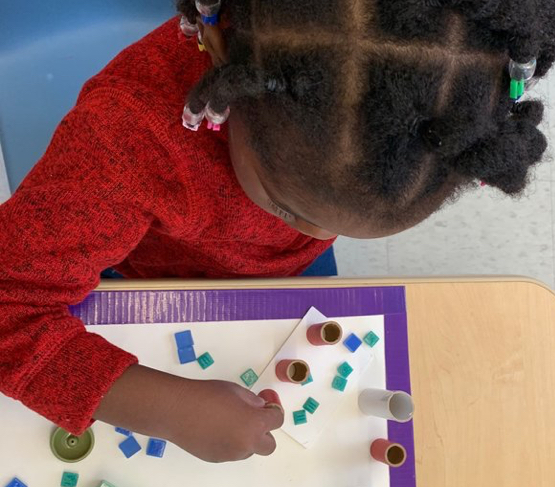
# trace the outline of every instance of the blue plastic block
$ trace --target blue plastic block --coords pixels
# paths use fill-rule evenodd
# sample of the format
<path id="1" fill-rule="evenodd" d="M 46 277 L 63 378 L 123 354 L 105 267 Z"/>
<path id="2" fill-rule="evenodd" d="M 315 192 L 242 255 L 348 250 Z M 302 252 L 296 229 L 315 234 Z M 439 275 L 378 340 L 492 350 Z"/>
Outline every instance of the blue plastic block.
<path id="1" fill-rule="evenodd" d="M 161 458 L 163 457 L 166 446 L 166 441 L 158 439 L 150 438 L 148 442 L 147 447 L 146 454 L 150 456 Z"/>
<path id="2" fill-rule="evenodd" d="M 344 341 L 343 343 L 348 350 L 354 353 L 360 346 L 362 342 L 356 335 L 352 334 L 350 334 Z"/>
<path id="3" fill-rule="evenodd" d="M 128 437 L 131 436 L 132 436 L 132 432 L 126 429 L 118 427 L 116 427 L 115 430 L 116 432 Z"/>
<path id="4" fill-rule="evenodd" d="M 335 376 L 332 382 L 332 388 L 339 391 L 343 392 L 345 389 L 347 384 L 347 380 L 342 377 L 338 376 Z"/>
<path id="5" fill-rule="evenodd" d="M 27 485 L 17 478 L 13 478 L 6 486 L 7 487 L 27 487 Z"/>
<path id="6" fill-rule="evenodd" d="M 78 482 L 79 476 L 79 474 L 71 472 L 65 472 L 63 473 L 60 485 L 62 487 L 76 487 Z"/>
<path id="7" fill-rule="evenodd" d="M 348 362 L 343 362 L 337 369 L 338 372 L 341 377 L 346 378 L 353 372 L 353 369 Z"/>
<path id="8" fill-rule="evenodd" d="M 141 450 L 141 447 L 135 438 L 131 436 L 118 445 L 120 449 L 127 458 L 129 458 L 134 455 Z"/>
<path id="9" fill-rule="evenodd" d="M 303 406 L 303 409 L 310 413 L 310 414 L 314 414 L 320 405 L 318 401 L 317 401 L 311 397 L 309 397 L 306 401 Z"/>
<path id="10" fill-rule="evenodd" d="M 307 385 L 313 382 L 313 378 L 311 374 L 310 373 L 306 381 L 301 384 L 303 386 Z"/>
<path id="11" fill-rule="evenodd" d="M 208 352 L 206 352 L 197 359 L 198 362 L 202 369 L 206 369 L 211 366 L 214 362 L 213 358 L 211 356 Z"/>
<path id="12" fill-rule="evenodd" d="M 185 331 L 174 334 L 178 350 L 179 349 L 184 349 L 193 347 L 194 343 L 194 341 L 192 337 L 192 334 L 190 330 L 185 330 Z"/>
<path id="13" fill-rule="evenodd" d="M 195 351 L 193 347 L 190 347 L 186 348 L 178 349 L 178 353 L 180 364 L 184 364 L 196 361 L 196 355 Z"/>
<path id="14" fill-rule="evenodd" d="M 297 425 L 303 424 L 307 423 L 307 419 L 306 412 L 303 408 L 303 410 L 293 412 L 293 416 L 294 424 Z"/>
<path id="15" fill-rule="evenodd" d="M 245 385 L 250 388 L 258 379 L 259 378 L 257 374 L 251 369 L 249 369 L 246 371 L 240 376 Z"/>
<path id="16" fill-rule="evenodd" d="M 364 338 L 364 342 L 368 344 L 371 348 L 375 346 L 379 341 L 380 339 L 374 332 L 370 331 Z"/>

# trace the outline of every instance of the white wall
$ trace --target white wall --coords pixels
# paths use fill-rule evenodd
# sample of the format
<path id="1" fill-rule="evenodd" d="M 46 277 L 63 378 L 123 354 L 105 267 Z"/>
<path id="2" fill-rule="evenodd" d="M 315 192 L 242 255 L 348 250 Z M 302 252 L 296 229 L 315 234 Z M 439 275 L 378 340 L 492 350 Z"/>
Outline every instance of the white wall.
<path id="1" fill-rule="evenodd" d="M 0 147 L 0 204 L 7 200 L 11 195 L 8 181 L 6 171 L 1 144 Z"/>

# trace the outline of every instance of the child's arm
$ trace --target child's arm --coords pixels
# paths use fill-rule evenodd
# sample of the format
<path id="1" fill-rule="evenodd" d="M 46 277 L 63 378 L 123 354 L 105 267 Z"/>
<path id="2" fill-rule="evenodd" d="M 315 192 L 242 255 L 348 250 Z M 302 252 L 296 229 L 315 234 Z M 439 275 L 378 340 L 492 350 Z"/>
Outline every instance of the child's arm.
<path id="1" fill-rule="evenodd" d="M 216 460 L 232 459 L 244 454 L 246 441 L 231 433 L 230 452 L 209 451 L 215 443 L 216 431 L 210 427 L 211 421 L 225 432 L 225 422 L 232 427 L 251 413 L 253 408 L 246 400 L 237 400 L 239 387 L 222 383 L 199 383 L 148 370 L 136 365 L 136 358 L 86 330 L 81 321 L 69 315 L 68 305 L 80 302 L 96 287 L 102 270 L 123 260 L 141 240 L 152 224 L 183 217 L 162 212 L 172 205 L 156 169 L 166 154 L 142 122 L 138 124 L 139 114 L 109 101 L 93 101 L 75 108 L 60 125 L 46 154 L 10 200 L 0 207 L 0 392 L 21 401 L 28 407 L 73 433 L 80 433 L 91 423 L 95 410 L 96 417 L 141 431 L 166 433 L 169 439 L 199 455 Z M 262 427 L 248 421 L 243 425 L 242 438 L 261 438 L 260 430 L 272 427 L 271 421 Z M 128 401 L 132 397 L 142 398 L 144 407 Z M 223 412 L 222 405 L 230 403 L 231 407 Z M 217 413 L 218 419 L 205 416 Z M 112 393 L 114 383 L 121 385 Z"/>
<path id="2" fill-rule="evenodd" d="M 283 414 L 276 408 L 264 408 L 265 401 L 246 389 L 230 382 L 189 380 L 137 365 L 129 368 L 116 382 L 93 416 L 108 423 L 120 425 L 130 430 L 151 436 L 166 438 L 198 457 L 208 461 L 219 462 L 245 459 L 253 454 L 268 455 L 275 450 L 276 442 L 269 432 L 280 427 L 283 422 Z"/>

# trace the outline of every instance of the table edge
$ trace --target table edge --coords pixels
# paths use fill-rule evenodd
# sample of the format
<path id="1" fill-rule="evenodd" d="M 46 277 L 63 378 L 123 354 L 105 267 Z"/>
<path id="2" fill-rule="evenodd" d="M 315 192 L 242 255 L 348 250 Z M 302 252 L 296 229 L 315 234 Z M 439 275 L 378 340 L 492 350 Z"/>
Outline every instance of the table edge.
<path id="1" fill-rule="evenodd" d="M 538 280 L 524 276 L 512 275 L 488 276 L 434 276 L 412 277 L 358 277 L 354 278 L 332 277 L 303 277 L 262 279 L 256 278 L 220 280 L 198 279 L 108 279 L 102 280 L 95 291 L 126 291 L 149 290 L 195 290 L 224 289 L 257 289 L 272 288 L 276 289 L 321 287 L 325 288 L 344 287 L 383 286 L 408 286 L 418 284 L 479 284 L 520 283 L 538 286 L 555 296 L 555 291 L 546 284 Z"/>

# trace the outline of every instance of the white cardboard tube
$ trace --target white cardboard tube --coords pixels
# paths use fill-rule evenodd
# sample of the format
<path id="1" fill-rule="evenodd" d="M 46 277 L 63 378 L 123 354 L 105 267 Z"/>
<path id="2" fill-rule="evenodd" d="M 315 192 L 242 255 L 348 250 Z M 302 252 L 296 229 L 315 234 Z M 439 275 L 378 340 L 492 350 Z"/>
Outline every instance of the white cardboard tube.
<path id="1" fill-rule="evenodd" d="M 358 401 L 359 408 L 362 413 L 369 416 L 374 416 L 402 423 L 408 422 L 412 419 L 414 412 L 414 404 L 411 396 L 405 392 L 401 391 L 391 391 L 379 389 L 366 389 L 360 393 Z"/>

